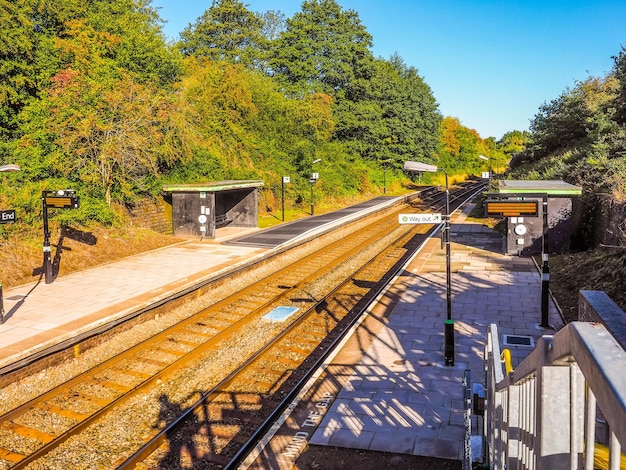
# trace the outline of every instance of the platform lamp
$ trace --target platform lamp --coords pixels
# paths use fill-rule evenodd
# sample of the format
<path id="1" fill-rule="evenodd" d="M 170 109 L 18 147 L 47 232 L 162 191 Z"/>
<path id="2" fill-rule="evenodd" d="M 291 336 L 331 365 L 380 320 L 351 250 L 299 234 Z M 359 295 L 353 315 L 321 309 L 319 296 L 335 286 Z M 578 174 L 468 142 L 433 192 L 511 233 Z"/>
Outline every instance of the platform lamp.
<path id="1" fill-rule="evenodd" d="M 1 166 L 0 167 L 0 172 L 16 172 L 22 170 L 19 166 L 15 164 L 6 164 Z M 5 313 L 3 303 L 3 296 L 2 285 L 0 282 L 0 323 L 4 322 L 4 315 Z"/>
<path id="2" fill-rule="evenodd" d="M 312 171 L 310 181 L 309 179 L 311 190 L 311 216 L 315 215 L 314 214 L 314 192 L 313 188 L 318 178 L 318 174 L 313 172 Z M 317 163 L 321 162 L 321 159 L 316 159 L 312 162 L 311 166 L 312 166 Z"/>
<path id="3" fill-rule="evenodd" d="M 445 174 L 446 200 L 445 217 L 444 232 L 443 237 L 446 249 L 446 300 L 447 312 L 446 319 L 444 323 L 444 354 L 446 366 L 454 366 L 454 322 L 452 318 L 451 287 L 451 256 L 450 233 L 449 187 L 448 174 L 446 170 L 433 165 L 417 162 L 412 162 L 412 171 L 427 172 L 435 172 L 440 171 Z"/>
<path id="4" fill-rule="evenodd" d="M 386 177 L 387 165 L 385 165 L 393 160 L 391 159 L 386 159 L 379 162 L 383 164 L 383 194 L 386 194 Z"/>
<path id="5" fill-rule="evenodd" d="M 479 155 L 478 158 L 489 162 L 489 184 L 491 181 L 492 175 L 491 158 L 483 155 Z M 491 186 L 490 184 L 489 187 Z"/>

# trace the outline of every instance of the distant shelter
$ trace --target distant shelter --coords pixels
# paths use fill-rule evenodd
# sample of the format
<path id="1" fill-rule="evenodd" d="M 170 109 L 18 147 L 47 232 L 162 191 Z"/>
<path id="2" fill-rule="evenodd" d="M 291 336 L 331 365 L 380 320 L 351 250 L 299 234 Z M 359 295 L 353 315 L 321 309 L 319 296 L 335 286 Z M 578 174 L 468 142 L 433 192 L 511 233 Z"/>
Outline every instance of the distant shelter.
<path id="1" fill-rule="evenodd" d="M 205 238 L 215 238 L 216 230 L 221 227 L 258 227 L 258 189 L 264 185 L 263 181 L 253 180 L 233 180 L 216 182 L 164 185 L 163 190 L 171 194 L 172 200 L 172 218 L 173 232 L 175 236 Z"/>

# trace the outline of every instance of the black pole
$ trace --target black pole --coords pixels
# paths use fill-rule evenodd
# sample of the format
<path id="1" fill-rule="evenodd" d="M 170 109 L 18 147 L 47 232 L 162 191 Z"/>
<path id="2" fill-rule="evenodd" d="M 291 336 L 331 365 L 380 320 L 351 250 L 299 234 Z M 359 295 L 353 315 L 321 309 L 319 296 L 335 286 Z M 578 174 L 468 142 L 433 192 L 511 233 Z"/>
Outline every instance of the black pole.
<path id="1" fill-rule="evenodd" d="M 313 189 L 314 181 L 312 178 L 310 182 L 311 190 L 311 214 L 313 217 L 314 213 L 314 193 Z"/>
<path id="2" fill-rule="evenodd" d="M 3 323 L 4 321 L 4 315 L 5 313 L 3 303 L 3 295 L 2 284 L 0 284 L 0 323 Z"/>
<path id="3" fill-rule="evenodd" d="M 51 259 L 50 236 L 48 224 L 48 212 L 45 197 L 45 190 L 42 194 L 43 214 L 43 228 L 44 232 L 43 253 L 43 265 L 45 277 L 45 284 L 49 284 L 52 283 L 52 266 Z"/>
<path id="4" fill-rule="evenodd" d="M 451 285 L 451 255 L 450 232 L 450 217 L 448 173 L 442 169 L 445 173 L 446 189 L 446 207 L 445 230 L 446 258 L 446 296 L 447 314 L 444 327 L 444 344 L 445 366 L 454 366 L 454 322 L 452 318 Z"/>
<path id="5" fill-rule="evenodd" d="M 282 177 L 281 180 L 281 188 L 282 208 L 282 219 L 283 223 L 285 219 L 285 198 L 284 194 L 285 190 L 284 183 L 285 185 L 284 177 Z"/>
<path id="6" fill-rule="evenodd" d="M 384 189 L 383 193 L 386 194 L 386 165 L 384 168 Z"/>
<path id="7" fill-rule="evenodd" d="M 541 322 L 540 326 L 544 328 L 549 328 L 549 263 L 548 224 L 548 198 L 546 194 L 543 197 L 542 209 L 543 223 L 542 250 L 542 273 L 541 296 Z"/>

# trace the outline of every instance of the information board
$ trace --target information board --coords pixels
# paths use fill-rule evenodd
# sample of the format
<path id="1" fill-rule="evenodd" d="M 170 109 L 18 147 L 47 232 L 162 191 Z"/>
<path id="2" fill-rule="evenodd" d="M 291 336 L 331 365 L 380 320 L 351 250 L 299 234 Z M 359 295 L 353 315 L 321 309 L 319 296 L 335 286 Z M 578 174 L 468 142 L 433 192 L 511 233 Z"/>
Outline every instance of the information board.
<path id="1" fill-rule="evenodd" d="M 539 216 L 538 207 L 538 201 L 501 200 L 485 200 L 486 214 L 488 216 L 518 217 L 523 216 L 535 217 Z"/>
<path id="2" fill-rule="evenodd" d="M 77 196 L 73 195 L 65 196 L 45 196 L 44 199 L 45 203 L 48 208 L 78 208 L 79 204 L 79 200 Z"/>

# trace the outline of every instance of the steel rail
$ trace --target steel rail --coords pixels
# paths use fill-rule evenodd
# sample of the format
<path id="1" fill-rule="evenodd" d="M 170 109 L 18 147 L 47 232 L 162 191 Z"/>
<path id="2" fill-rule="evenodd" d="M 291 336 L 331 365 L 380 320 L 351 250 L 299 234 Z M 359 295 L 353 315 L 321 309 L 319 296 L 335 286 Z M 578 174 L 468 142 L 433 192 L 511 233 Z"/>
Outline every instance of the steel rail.
<path id="1" fill-rule="evenodd" d="M 35 452 L 23 458 L 16 454 L 4 456 L 9 461 L 19 460 L 15 468 L 22 468 L 59 446 L 73 435 L 77 434 L 113 408 L 118 407 L 133 395 L 146 388 L 157 380 L 172 374 L 183 364 L 187 363 L 235 331 L 239 331 L 248 323 L 259 317 L 264 309 L 268 308 L 279 299 L 291 295 L 312 279 L 318 277 L 331 270 L 377 239 L 382 232 L 386 232 L 397 216 L 398 209 L 393 214 L 382 217 L 377 226 L 383 227 L 373 235 L 364 236 L 359 239 L 359 234 L 365 233 L 372 228 L 369 226 L 354 233 L 352 237 L 360 240 L 350 250 L 338 249 L 339 254 L 332 252 L 332 247 L 340 246 L 339 242 L 332 243 L 323 249 L 332 261 L 321 268 L 317 268 L 303 277 L 300 273 L 300 281 L 294 282 L 286 289 L 284 285 L 274 291 L 268 300 L 255 301 L 256 307 L 252 314 L 248 312 L 240 318 L 211 337 L 185 353 L 179 358 L 136 385 L 82 421 L 60 436 L 47 436 L 33 429 L 33 436 L 39 436 L 45 444 Z M 286 267 L 271 275 L 254 283 L 247 289 L 236 295 L 218 302 L 199 313 L 176 324 L 156 335 L 141 342 L 121 356 L 114 357 L 59 386 L 35 398 L 0 417 L 0 423 L 13 420 L 18 416 L 33 409 L 39 404 L 59 395 L 63 387 L 65 391 L 80 383 L 84 383 L 88 378 L 112 367 L 133 355 L 138 355 L 160 341 L 169 341 L 175 330 L 179 331 L 201 322 L 198 316 L 205 315 L 207 311 L 218 311 L 242 298 L 249 296 L 253 288 L 261 288 L 262 294 L 268 290 L 268 279 L 276 280 L 285 278 Z M 311 260 L 320 258 L 320 253 L 313 253 L 288 266 L 307 265 L 312 265 Z M 191 334 L 208 336 L 206 334 L 191 331 Z M 381 219 L 389 223 L 380 224 Z M 4 455 L 0 451 L 0 459 Z"/>
<path id="2" fill-rule="evenodd" d="M 191 417 L 206 409 L 208 405 L 218 397 L 228 392 L 229 387 L 252 369 L 256 363 L 266 360 L 268 355 L 272 353 L 285 338 L 311 317 L 322 305 L 326 305 L 342 288 L 353 283 L 356 276 L 371 267 L 377 258 L 385 257 L 386 251 L 395 249 L 395 243 L 406 248 L 406 239 L 418 237 L 421 241 L 419 246 L 441 227 L 430 227 L 426 234 L 416 234 L 414 229 L 404 233 L 384 250 L 360 267 L 349 277 L 304 313 L 296 320 L 232 372 L 221 382 L 205 393 L 176 419 L 168 424 L 132 455 L 118 465 L 118 470 L 133 468 L 154 453 L 158 448 L 167 443 L 167 439 L 185 425 Z M 293 399 L 306 381 L 325 359 L 330 352 L 342 339 L 344 335 L 370 305 L 371 300 L 356 312 L 349 311 L 345 314 L 351 314 L 352 318 L 348 324 L 343 326 L 343 331 L 332 342 L 298 382 L 287 394 L 264 421 L 254 432 L 252 436 L 238 451 L 225 468 L 230 468 L 239 463 L 267 430 Z M 373 300 L 386 286 L 385 278 L 394 277 L 419 247 L 405 252 L 390 271 L 380 277 L 380 281 L 374 290 L 369 290 L 365 296 Z M 457 207 L 476 194 L 476 188 L 472 187 L 467 191 L 459 191 L 455 198 Z M 289 368 L 285 367 L 280 374 L 281 378 Z M 311 354 L 318 345 L 311 347 Z M 271 390 L 276 384 L 270 384 Z"/>
<path id="3" fill-rule="evenodd" d="M 157 381 L 175 372 L 228 336 L 233 334 L 261 316 L 267 308 L 281 299 L 301 289 L 302 285 L 324 274 L 373 242 L 384 230 L 380 229 L 363 240 L 350 250 L 340 250 L 342 254 L 332 253 L 332 247 L 341 245 L 346 240 L 338 241 L 325 248 L 326 252 L 331 251 L 330 264 L 326 264 L 310 273 L 288 289 L 277 291 L 269 301 L 265 302 L 209 339 L 133 387 L 69 429 L 61 435 L 51 439 L 34 452 L 21 459 L 16 453 L 12 458 L 20 460 L 13 468 L 22 468 L 45 455 L 74 435 L 80 432 L 110 410 L 119 406 Z M 122 353 L 77 376 L 72 379 L 0 416 L 0 424 L 9 422 L 30 411 L 35 407 L 65 392 L 74 386 L 105 370 L 109 370 L 117 364 L 152 347 L 161 340 L 167 340 L 172 334 L 198 321 L 196 315 L 178 323 Z M 205 310 L 222 310 L 224 305 L 230 305 L 240 299 L 250 295 L 250 291 L 256 287 L 261 287 L 267 292 L 268 278 L 284 278 L 285 268 L 253 284 L 235 295 L 221 301 Z M 319 263 L 319 253 L 313 253 L 293 263 L 288 267 L 303 265 L 316 266 L 309 261 L 316 259 Z M 358 238 L 361 233 L 367 232 L 367 228 L 355 233 L 353 237 Z M 41 437 L 48 438 L 40 433 Z"/>
<path id="4" fill-rule="evenodd" d="M 360 267 L 350 276 L 323 298 L 310 307 L 295 321 L 289 325 L 237 368 L 230 373 L 226 378 L 210 390 L 206 392 L 192 405 L 188 408 L 177 418 L 162 429 L 145 444 L 132 455 L 118 465 L 118 470 L 134 468 L 138 463 L 143 461 L 167 441 L 168 437 L 175 433 L 193 417 L 203 410 L 218 397 L 228 392 L 228 388 L 238 380 L 247 381 L 241 377 L 248 373 L 255 364 L 263 360 L 286 338 L 312 316 L 317 313 L 320 308 L 328 303 L 343 287 L 353 282 L 353 278 L 368 267 L 367 265 L 373 262 L 375 258 L 382 255 L 378 254 L 365 265 Z M 403 234 L 395 243 L 406 239 L 407 235 Z M 311 348 L 311 353 L 316 346 Z"/>
<path id="5" fill-rule="evenodd" d="M 207 349 L 235 329 L 240 328 L 246 323 L 259 316 L 262 309 L 279 299 L 295 291 L 305 282 L 316 276 L 314 272 L 306 276 L 304 280 L 295 284 L 289 289 L 280 291 L 271 300 L 261 304 L 255 311 L 257 315 L 248 315 L 220 332 L 211 339 L 203 343 L 203 347 L 196 348 L 184 354 L 180 359 L 158 371 L 107 404 L 86 418 L 81 420 L 62 435 L 58 436 L 47 435 L 34 429 L 25 431 L 22 426 L 21 431 L 31 437 L 36 437 L 45 444 L 29 455 L 24 457 L 16 453 L 0 453 L 0 457 L 4 455 L 7 460 L 19 462 L 15 468 L 20 468 L 41 457 L 86 427 L 107 412 L 120 405 L 134 394 L 158 380 L 171 373 L 182 364 L 186 363 L 202 351 Z M 138 344 L 121 355 L 114 357 L 55 388 L 19 406 L 0 417 L 0 422 L 8 423 L 39 405 L 55 397 L 101 372 L 107 370 L 127 359 L 132 355 L 136 356 L 158 342 L 170 339 L 174 329 L 178 331 L 190 325 L 198 322 L 198 316 L 195 315 Z M 376 234 L 371 235 L 351 250 L 345 251 L 338 257 L 335 253 L 331 257 L 334 263 L 316 271 L 318 276 L 321 271 L 327 271 L 371 243 L 384 230 L 380 230 Z M 238 298 L 246 297 L 254 286 L 263 286 L 263 291 L 267 290 L 268 278 L 255 282 L 248 290 L 239 294 Z M 233 302 L 232 296 L 228 301 L 224 300 L 207 309 L 218 309 Z M 285 268 L 268 277 L 270 278 L 284 277 Z M 319 254 L 314 253 L 303 259 L 306 260 L 313 257 L 319 258 Z M 356 231 L 354 238 L 358 238 L 357 234 L 366 230 Z M 302 259 L 291 266 L 302 264 Z M 330 247 L 326 247 L 325 252 L 330 251 Z M 338 242 L 329 246 L 339 245 Z M 386 218 L 392 219 L 391 215 Z"/>

